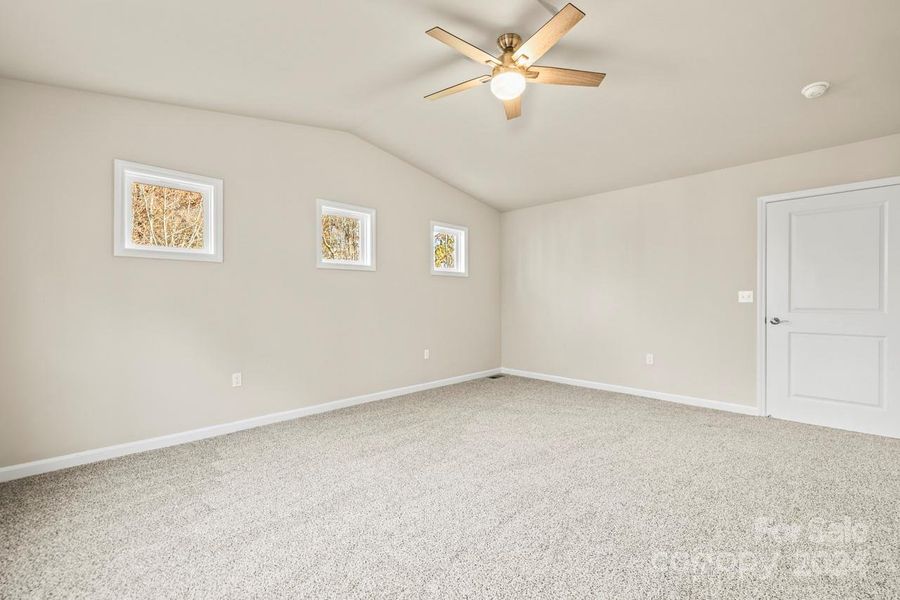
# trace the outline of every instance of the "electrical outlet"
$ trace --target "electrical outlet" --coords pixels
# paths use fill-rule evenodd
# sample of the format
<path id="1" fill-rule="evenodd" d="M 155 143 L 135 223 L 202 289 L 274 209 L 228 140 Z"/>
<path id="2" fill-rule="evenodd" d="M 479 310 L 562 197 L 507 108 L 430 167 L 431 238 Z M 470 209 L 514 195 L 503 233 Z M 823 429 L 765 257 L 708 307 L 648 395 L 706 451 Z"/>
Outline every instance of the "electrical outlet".
<path id="1" fill-rule="evenodd" d="M 753 299 L 754 293 L 751 289 L 746 291 L 738 291 L 738 303 L 753 303 Z"/>
<path id="2" fill-rule="evenodd" d="M 645 362 L 646 360 L 646 365 L 653 365 L 654 363 L 654 356 L 651 352 L 650 353 L 646 354 Z"/>
<path id="3" fill-rule="evenodd" d="M 242 386 L 242 373 L 238 372 L 239 373 L 233 373 L 232 376 L 232 387 L 238 387 Z"/>
<path id="4" fill-rule="evenodd" d="M 430 350 L 426 348 L 427 349 L 424 349 L 423 357 L 425 360 L 429 360 L 430 356 Z"/>

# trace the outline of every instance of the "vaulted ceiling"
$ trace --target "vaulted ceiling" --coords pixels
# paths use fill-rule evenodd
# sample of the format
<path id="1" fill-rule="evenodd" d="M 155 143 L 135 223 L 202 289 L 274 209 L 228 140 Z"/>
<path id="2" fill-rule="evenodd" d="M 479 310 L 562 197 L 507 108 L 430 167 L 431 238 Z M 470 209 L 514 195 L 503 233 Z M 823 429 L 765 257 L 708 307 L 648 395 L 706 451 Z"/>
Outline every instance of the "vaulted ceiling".
<path id="1" fill-rule="evenodd" d="M 350 131 L 501 210 L 548 202 L 900 132 L 900 2 L 893 0 L 584 0 L 575 2 L 587 15 L 539 64 L 603 71 L 609 75 L 599 89 L 530 85 L 523 97 L 523 117 L 510 122 L 486 86 L 434 102 L 423 101 L 424 95 L 486 71 L 423 33 L 436 24 L 491 52 L 498 34 L 509 31 L 528 37 L 565 3 L 561 0 L 321 0 L 229 2 L 218 0 L 0 0 L 0 76 L 8 77 Z M 804 83 L 827 79 L 834 84 L 827 96 L 810 102 L 798 93 Z"/>

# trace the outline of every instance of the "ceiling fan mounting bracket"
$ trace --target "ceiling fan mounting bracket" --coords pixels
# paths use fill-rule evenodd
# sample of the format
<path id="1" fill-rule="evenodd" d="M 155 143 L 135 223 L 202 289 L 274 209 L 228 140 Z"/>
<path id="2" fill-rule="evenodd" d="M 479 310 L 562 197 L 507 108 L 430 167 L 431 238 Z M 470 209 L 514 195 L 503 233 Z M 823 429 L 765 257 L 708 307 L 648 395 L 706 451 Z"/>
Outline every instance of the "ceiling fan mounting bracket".
<path id="1" fill-rule="evenodd" d="M 517 33 L 504 33 L 497 38 L 497 44 L 502 53 L 512 53 L 521 45 L 522 39 Z"/>

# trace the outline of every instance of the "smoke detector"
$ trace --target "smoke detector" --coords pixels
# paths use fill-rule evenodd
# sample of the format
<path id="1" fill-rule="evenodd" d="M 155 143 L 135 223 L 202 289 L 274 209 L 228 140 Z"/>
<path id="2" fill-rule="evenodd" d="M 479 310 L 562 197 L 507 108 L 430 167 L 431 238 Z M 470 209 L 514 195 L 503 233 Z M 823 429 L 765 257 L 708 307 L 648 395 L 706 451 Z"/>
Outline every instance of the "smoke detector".
<path id="1" fill-rule="evenodd" d="M 826 81 L 820 81 L 806 85 L 801 91 L 802 95 L 808 99 L 814 99 L 823 96 L 828 90 L 831 84 Z"/>

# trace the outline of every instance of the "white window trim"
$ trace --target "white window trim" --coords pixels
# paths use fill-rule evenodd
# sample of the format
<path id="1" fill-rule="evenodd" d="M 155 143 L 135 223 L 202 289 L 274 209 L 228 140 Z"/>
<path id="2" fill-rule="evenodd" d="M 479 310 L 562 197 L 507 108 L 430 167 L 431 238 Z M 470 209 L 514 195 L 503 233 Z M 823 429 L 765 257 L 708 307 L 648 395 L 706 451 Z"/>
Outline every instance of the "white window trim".
<path id="1" fill-rule="evenodd" d="M 429 232 L 429 251 L 431 274 L 435 275 L 457 277 L 468 277 L 468 227 L 435 221 L 431 221 Z M 436 268 L 434 264 L 434 235 L 437 230 L 447 230 L 458 235 L 456 247 L 457 261 L 461 268 L 457 270 L 449 270 Z"/>
<path id="2" fill-rule="evenodd" d="M 317 268 L 372 271 L 376 271 L 376 209 L 321 199 L 317 199 L 315 224 L 316 228 L 316 246 Z M 336 212 L 342 212 L 361 217 L 360 246 L 361 258 L 359 262 L 326 260 L 322 253 L 322 234 L 321 221 L 324 209 Z"/>
<path id="3" fill-rule="evenodd" d="M 166 259 L 223 262 L 223 180 L 116 159 L 114 165 L 114 256 Z M 204 224 L 204 247 L 200 249 L 157 247 L 136 245 L 131 242 L 131 229 L 133 225 L 132 211 L 131 184 L 136 181 L 200 192 L 203 196 Z"/>

